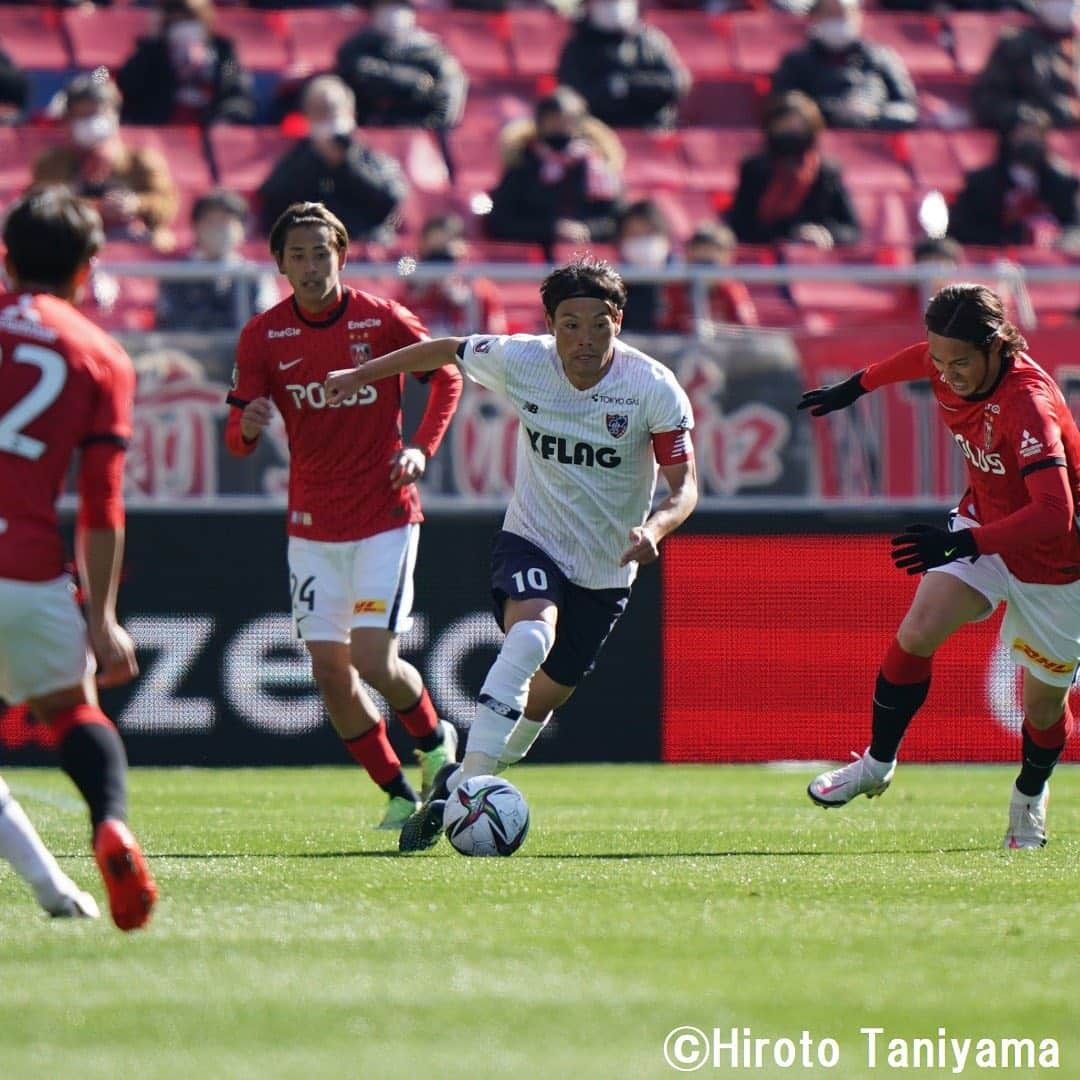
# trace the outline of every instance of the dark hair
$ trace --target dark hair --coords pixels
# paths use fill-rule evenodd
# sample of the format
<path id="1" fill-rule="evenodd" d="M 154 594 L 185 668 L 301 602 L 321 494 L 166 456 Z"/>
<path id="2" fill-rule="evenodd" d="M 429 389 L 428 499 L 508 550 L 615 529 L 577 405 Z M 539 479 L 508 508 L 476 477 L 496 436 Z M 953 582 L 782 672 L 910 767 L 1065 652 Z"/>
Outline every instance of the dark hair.
<path id="1" fill-rule="evenodd" d="M 122 101 L 122 94 L 105 67 L 98 67 L 94 71 L 76 76 L 64 87 L 64 107 L 66 112 L 75 103 L 86 101 L 107 105 L 119 111 Z"/>
<path id="2" fill-rule="evenodd" d="M 270 251 L 279 263 L 282 259 L 288 231 L 295 227 L 309 226 L 314 227 L 327 226 L 333 234 L 336 248 L 340 251 L 346 250 L 349 243 L 348 233 L 342 222 L 324 204 L 316 202 L 298 202 L 292 204 L 278 217 L 271 230 L 269 240 Z"/>
<path id="3" fill-rule="evenodd" d="M 587 297 L 602 300 L 620 312 L 624 308 L 626 300 L 626 289 L 621 277 L 610 263 L 587 254 L 577 256 L 569 263 L 551 272 L 541 284 L 540 293 L 544 308 L 548 315 L 553 317 L 560 303 L 569 299 Z"/>
<path id="4" fill-rule="evenodd" d="M 666 236 L 670 235 L 670 225 L 661 208 L 654 200 L 647 198 L 631 202 L 622 209 L 618 216 L 617 231 L 621 235 L 627 222 L 632 219 L 639 219 L 644 221 L 656 231 Z"/>
<path id="5" fill-rule="evenodd" d="M 1027 343 L 1017 327 L 1006 319 L 1002 301 L 993 291 L 982 285 L 971 283 L 961 283 L 945 286 L 930 299 L 925 312 L 925 322 L 927 330 L 940 336 L 974 344 L 986 355 L 995 337 L 1003 341 L 1002 356 L 1007 358 L 1027 349 Z"/>
<path id="6" fill-rule="evenodd" d="M 191 217 L 192 224 L 196 225 L 205 214 L 214 211 L 220 211 L 244 223 L 247 219 L 249 210 L 246 200 L 239 193 L 223 188 L 219 188 L 210 191 L 197 199 L 192 208 Z"/>
<path id="7" fill-rule="evenodd" d="M 738 244 L 735 235 L 731 228 L 722 222 L 704 221 L 696 225 L 693 232 L 685 243 L 688 248 L 700 244 L 714 244 L 726 249 L 733 249 Z"/>
<path id="8" fill-rule="evenodd" d="M 913 256 L 916 261 L 949 259 L 958 263 L 962 260 L 963 253 L 960 245 L 953 237 L 927 237 L 917 242 L 913 249 Z"/>
<path id="9" fill-rule="evenodd" d="M 795 114 L 806 122 L 815 137 L 825 128 L 824 117 L 817 103 L 807 95 L 799 91 L 791 91 L 775 95 L 766 102 L 762 114 L 762 129 L 768 130 L 774 121 L 784 116 Z"/>
<path id="10" fill-rule="evenodd" d="M 89 203 L 77 197 L 64 185 L 40 185 L 30 189 L 10 207 L 3 226 L 3 239 L 17 282 L 56 287 L 67 286 L 80 268 L 91 260 L 105 243 L 101 216 Z"/>
<path id="11" fill-rule="evenodd" d="M 585 98 L 575 90 L 567 86 L 559 86 L 550 93 L 542 97 L 536 102 L 534 115 L 537 122 L 549 114 L 565 115 L 577 118 L 582 118 L 588 114 L 588 107 Z"/>

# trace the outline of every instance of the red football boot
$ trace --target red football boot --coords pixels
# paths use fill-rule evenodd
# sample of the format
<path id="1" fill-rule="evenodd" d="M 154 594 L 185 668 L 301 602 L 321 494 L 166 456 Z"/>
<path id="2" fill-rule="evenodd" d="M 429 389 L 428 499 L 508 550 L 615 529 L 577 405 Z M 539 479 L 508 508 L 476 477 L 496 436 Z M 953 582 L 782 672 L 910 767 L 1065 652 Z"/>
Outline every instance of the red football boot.
<path id="1" fill-rule="evenodd" d="M 94 854 L 107 890 L 113 920 L 121 930 L 128 931 L 141 927 L 147 923 L 158 895 L 156 886 L 137 841 L 123 822 L 108 818 L 97 827 L 94 839 Z"/>

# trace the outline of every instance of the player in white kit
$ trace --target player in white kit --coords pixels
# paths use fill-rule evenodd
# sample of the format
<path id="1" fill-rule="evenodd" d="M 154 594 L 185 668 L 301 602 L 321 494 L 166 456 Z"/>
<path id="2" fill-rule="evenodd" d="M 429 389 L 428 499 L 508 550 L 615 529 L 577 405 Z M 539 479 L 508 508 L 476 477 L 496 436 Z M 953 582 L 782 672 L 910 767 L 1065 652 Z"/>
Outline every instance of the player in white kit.
<path id="1" fill-rule="evenodd" d="M 694 423 L 688 398 L 668 368 L 618 340 L 626 294 L 621 278 L 607 263 L 583 257 L 549 274 L 540 288 L 549 334 L 434 339 L 393 352 L 354 369 L 334 372 L 325 380 L 328 405 L 344 399 L 369 382 L 401 372 L 429 371 L 455 361 L 467 376 L 511 402 L 520 419 L 514 493 L 494 548 L 492 595 L 506 640 L 482 687 L 462 764 L 443 769 L 427 801 L 402 829 L 399 846 L 404 852 L 432 847 L 440 833 L 444 799 L 466 778 L 498 772 L 524 757 L 552 715 L 593 667 L 604 642 L 627 603 L 638 566 L 656 560 L 660 542 L 689 516 L 697 502 L 696 470 L 688 431 Z M 658 472 L 662 473 L 670 494 L 650 513 Z"/>

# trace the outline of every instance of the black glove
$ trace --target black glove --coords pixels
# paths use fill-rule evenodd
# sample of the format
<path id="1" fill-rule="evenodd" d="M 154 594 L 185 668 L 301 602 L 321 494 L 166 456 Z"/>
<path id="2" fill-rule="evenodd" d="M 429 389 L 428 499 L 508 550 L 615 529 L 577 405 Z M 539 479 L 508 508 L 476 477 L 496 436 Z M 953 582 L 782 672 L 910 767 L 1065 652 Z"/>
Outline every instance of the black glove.
<path id="1" fill-rule="evenodd" d="M 796 409 L 802 410 L 810 407 L 812 416 L 821 416 L 848 407 L 868 391 L 859 382 L 864 371 L 859 371 L 846 380 L 840 383 L 811 390 L 804 392 Z"/>
<path id="2" fill-rule="evenodd" d="M 905 527 L 904 533 L 892 538 L 892 559 L 898 569 L 905 569 L 909 575 L 920 574 L 930 569 L 964 557 L 978 558 L 979 554 L 971 528 L 952 532 L 930 524 L 912 524 Z"/>

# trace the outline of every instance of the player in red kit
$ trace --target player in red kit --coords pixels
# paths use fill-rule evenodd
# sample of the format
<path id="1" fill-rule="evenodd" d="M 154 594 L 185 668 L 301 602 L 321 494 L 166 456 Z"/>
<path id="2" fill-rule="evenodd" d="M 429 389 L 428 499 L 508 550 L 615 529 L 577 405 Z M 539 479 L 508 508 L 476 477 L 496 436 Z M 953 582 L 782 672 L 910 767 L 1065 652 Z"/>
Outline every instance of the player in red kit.
<path id="1" fill-rule="evenodd" d="M 93 850 L 107 889 L 114 922 L 126 931 L 147 922 L 158 893 L 138 845 L 126 825 L 126 757 L 119 733 L 98 705 L 94 673 L 100 686 L 116 685 L 137 675 L 134 646 L 115 616 L 124 535 L 123 478 L 124 449 L 131 432 L 135 371 L 122 348 L 71 306 L 84 292 L 92 258 L 104 240 L 99 214 L 61 186 L 32 189 L 9 210 L 4 227 L 5 265 L 13 290 L 0 301 L 0 698 L 13 703 L 26 702 L 38 722 L 48 724 L 55 734 L 60 763 L 87 802 L 93 828 Z M 55 507 L 69 465 L 77 450 L 80 505 L 76 531 L 76 550 L 86 606 L 86 622 L 76 605 L 74 584 L 64 570 L 64 552 Z M 2 789 L 0 815 L 6 816 Z"/>
<path id="2" fill-rule="evenodd" d="M 430 373 L 427 408 L 408 447 L 401 440 L 403 377 L 384 379 L 331 407 L 322 385 L 329 372 L 428 338 L 424 326 L 403 306 L 341 285 L 349 236 L 341 222 L 320 203 L 297 203 L 285 210 L 270 233 L 271 252 L 293 289 L 293 296 L 250 321 L 241 333 L 225 435 L 229 450 L 238 455 L 251 454 L 276 405 L 284 420 L 290 451 L 287 527 L 291 596 L 295 625 L 310 654 L 314 676 L 331 721 L 352 756 L 390 797 L 380 828 L 399 829 L 419 804 L 387 737 L 384 723 L 361 680 L 382 694 L 416 743 L 425 791 L 440 768 L 455 759 L 457 738 L 454 727 L 439 719 L 418 671 L 399 656 L 397 637 L 409 627 L 421 507 L 415 484 L 442 440 L 461 392 L 461 375 L 452 368 Z"/>
<path id="3" fill-rule="evenodd" d="M 873 701 L 872 737 L 869 748 L 849 765 L 820 775 L 808 786 L 809 797 L 822 806 L 842 806 L 859 794 L 879 796 L 892 781 L 898 748 L 909 723 L 928 695 L 933 654 L 960 626 L 987 618 L 1003 600 L 1008 605 L 1000 636 L 1023 671 L 1022 765 L 1011 796 L 1005 847 L 1032 848 L 1046 844 L 1047 782 L 1073 726 L 1067 699 L 1080 657 L 1080 536 L 1076 515 L 1080 500 L 1080 432 L 1055 381 L 1025 353 L 1027 342 L 1005 317 L 1000 297 L 981 285 L 963 284 L 943 288 L 930 300 L 925 313 L 928 341 L 910 347 L 836 385 L 806 392 L 800 405 L 818 416 L 849 406 L 863 394 L 888 384 L 930 378 L 941 414 L 967 461 L 969 486 L 945 529 L 926 524 L 910 526 L 893 541 L 893 561 L 910 575 L 926 572 L 878 674 Z"/>

